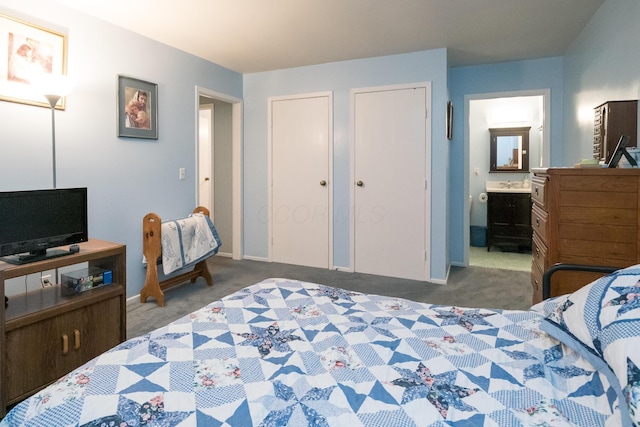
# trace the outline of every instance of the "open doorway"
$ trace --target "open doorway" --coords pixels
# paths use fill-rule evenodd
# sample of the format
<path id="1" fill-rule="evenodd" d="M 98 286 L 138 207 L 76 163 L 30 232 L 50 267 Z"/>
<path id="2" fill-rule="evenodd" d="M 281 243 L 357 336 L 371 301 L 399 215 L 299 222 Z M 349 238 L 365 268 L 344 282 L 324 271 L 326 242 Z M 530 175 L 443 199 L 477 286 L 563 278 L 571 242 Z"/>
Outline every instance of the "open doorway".
<path id="1" fill-rule="evenodd" d="M 198 111 L 196 123 L 196 151 L 197 179 L 196 194 L 198 204 L 209 208 L 213 220 L 222 242 L 218 255 L 231 257 L 235 259 L 242 259 L 242 229 L 241 225 L 242 199 L 242 142 L 241 126 L 242 120 L 242 100 L 203 88 L 196 87 L 196 107 Z"/>
<path id="2" fill-rule="evenodd" d="M 550 90 L 540 90 L 471 95 L 465 97 L 465 197 L 466 213 L 464 223 L 465 236 L 464 247 L 464 266 L 472 265 L 490 268 L 498 268 L 516 270 L 530 270 L 530 253 L 519 254 L 495 250 L 487 251 L 485 234 L 487 225 L 487 208 L 486 181 L 530 181 L 531 177 L 530 168 L 549 166 L 550 155 L 550 131 L 546 113 L 550 108 Z M 529 171 L 518 173 L 489 173 L 490 165 L 490 128 L 530 127 Z"/>

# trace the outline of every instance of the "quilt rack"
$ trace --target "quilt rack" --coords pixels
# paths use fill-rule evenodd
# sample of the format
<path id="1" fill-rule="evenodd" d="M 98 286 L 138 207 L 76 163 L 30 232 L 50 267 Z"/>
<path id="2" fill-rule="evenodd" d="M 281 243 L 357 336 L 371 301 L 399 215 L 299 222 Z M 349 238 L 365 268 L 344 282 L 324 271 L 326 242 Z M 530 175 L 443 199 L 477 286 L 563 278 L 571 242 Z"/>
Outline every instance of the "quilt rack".
<path id="1" fill-rule="evenodd" d="M 183 272 L 159 282 L 158 273 L 158 265 L 161 259 L 162 252 L 161 219 L 156 213 L 149 213 L 143 217 L 143 254 L 147 261 L 146 276 L 144 285 L 140 293 L 140 302 L 144 304 L 149 296 L 155 297 L 158 306 L 164 307 L 165 303 L 163 290 L 167 289 L 187 281 L 194 283 L 198 277 L 203 277 L 206 281 L 208 286 L 212 286 L 212 277 L 206 264 L 206 259 L 195 264 L 192 270 Z M 206 207 L 198 206 L 193 210 L 193 214 L 200 213 L 210 217 L 210 212 Z"/>

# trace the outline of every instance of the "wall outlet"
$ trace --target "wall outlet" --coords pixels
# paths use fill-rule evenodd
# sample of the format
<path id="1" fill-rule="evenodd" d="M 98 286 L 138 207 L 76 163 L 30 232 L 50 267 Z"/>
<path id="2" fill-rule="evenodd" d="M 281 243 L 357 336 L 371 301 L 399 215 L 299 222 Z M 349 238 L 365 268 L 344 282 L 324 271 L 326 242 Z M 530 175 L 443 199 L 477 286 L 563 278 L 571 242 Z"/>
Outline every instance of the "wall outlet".
<path id="1" fill-rule="evenodd" d="M 179 168 L 179 178 L 180 180 L 184 180 L 186 175 L 186 169 L 184 168 Z"/>
<path id="2" fill-rule="evenodd" d="M 41 283 L 43 288 L 49 287 L 53 286 L 50 279 L 51 279 L 51 275 L 44 275 L 42 276 L 41 277 Z"/>

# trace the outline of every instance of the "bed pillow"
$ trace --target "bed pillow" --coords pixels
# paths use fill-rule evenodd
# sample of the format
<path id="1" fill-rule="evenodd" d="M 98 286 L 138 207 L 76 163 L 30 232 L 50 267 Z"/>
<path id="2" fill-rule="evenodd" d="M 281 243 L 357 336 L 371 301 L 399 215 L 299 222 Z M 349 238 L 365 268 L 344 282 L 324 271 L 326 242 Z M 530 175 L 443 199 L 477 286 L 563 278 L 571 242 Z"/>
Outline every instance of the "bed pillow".
<path id="1" fill-rule="evenodd" d="M 541 329 L 575 350 L 606 375 L 619 396 L 620 410 L 629 414 L 629 422 L 640 427 L 640 264 L 619 270 L 612 274 L 602 277 L 573 293 L 556 299 L 555 309 L 542 322 Z"/>

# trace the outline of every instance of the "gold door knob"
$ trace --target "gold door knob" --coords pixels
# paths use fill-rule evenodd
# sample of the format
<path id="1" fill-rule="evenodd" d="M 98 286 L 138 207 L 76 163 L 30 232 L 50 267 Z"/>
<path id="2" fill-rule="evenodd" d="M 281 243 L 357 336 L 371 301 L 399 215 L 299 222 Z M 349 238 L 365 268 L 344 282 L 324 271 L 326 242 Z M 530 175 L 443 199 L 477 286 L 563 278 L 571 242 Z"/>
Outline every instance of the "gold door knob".
<path id="1" fill-rule="evenodd" d="M 320 183 L 321 186 L 326 186 L 326 184 L 327 184 L 325 180 L 321 180 Z"/>
<path id="2" fill-rule="evenodd" d="M 363 181 L 360 181 L 360 180 L 356 182 L 356 185 L 360 187 L 364 186 L 363 185 Z"/>
<path id="3" fill-rule="evenodd" d="M 204 181 L 208 181 L 211 179 L 209 177 L 205 177 L 204 180 Z"/>

